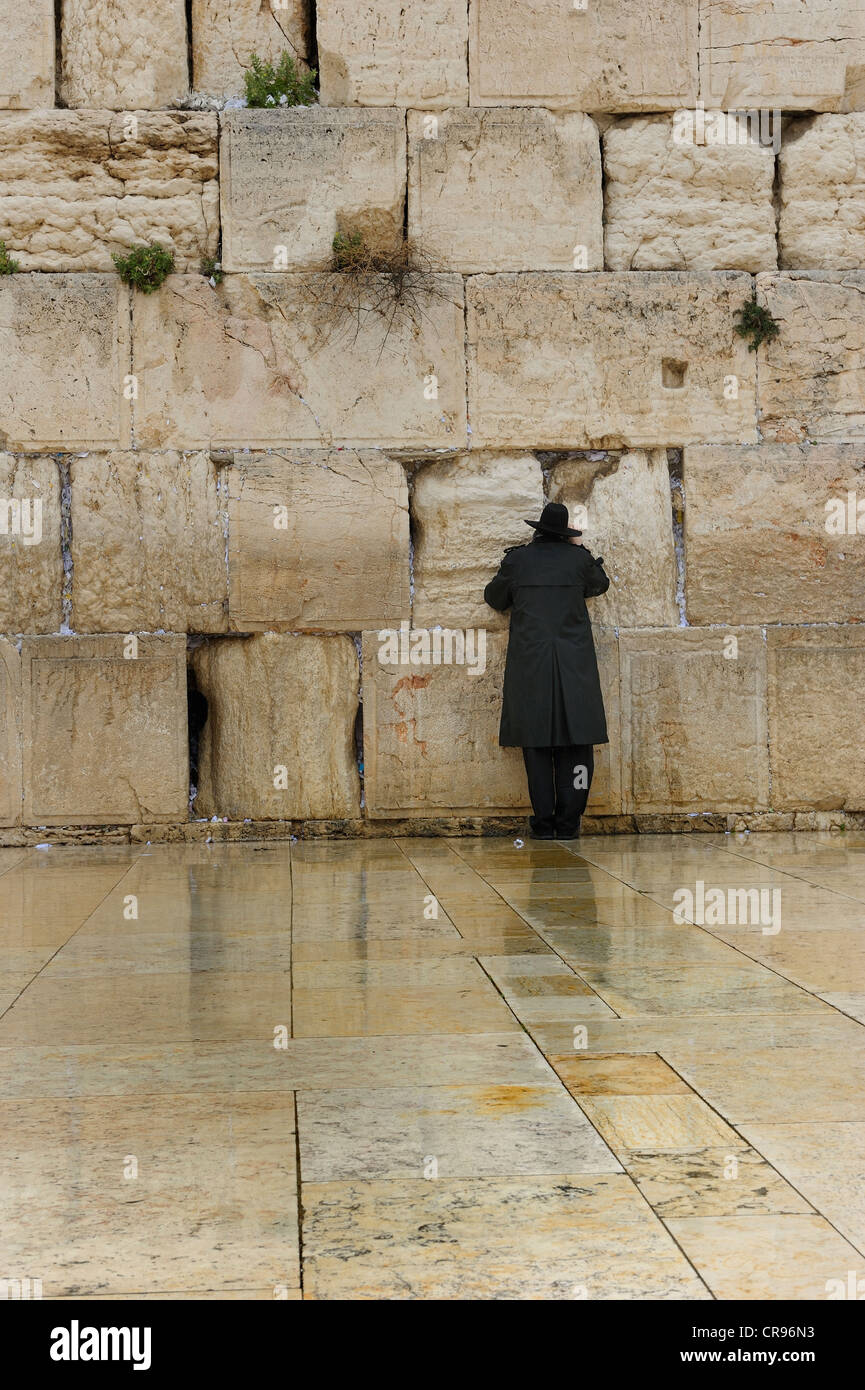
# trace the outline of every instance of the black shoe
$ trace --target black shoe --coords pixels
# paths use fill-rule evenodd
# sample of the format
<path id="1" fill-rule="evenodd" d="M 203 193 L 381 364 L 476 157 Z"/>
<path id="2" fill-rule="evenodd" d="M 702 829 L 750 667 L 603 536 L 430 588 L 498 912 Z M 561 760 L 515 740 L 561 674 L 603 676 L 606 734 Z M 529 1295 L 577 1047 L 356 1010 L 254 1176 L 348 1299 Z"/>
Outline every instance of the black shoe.
<path id="1" fill-rule="evenodd" d="M 535 817 L 529 817 L 529 832 L 530 838 L 542 840 L 554 840 L 556 837 L 554 826 Z"/>
<path id="2" fill-rule="evenodd" d="M 556 838 L 562 840 L 581 838 L 581 823 L 579 818 L 576 823 L 575 827 L 567 826 L 557 826 L 556 831 Z"/>

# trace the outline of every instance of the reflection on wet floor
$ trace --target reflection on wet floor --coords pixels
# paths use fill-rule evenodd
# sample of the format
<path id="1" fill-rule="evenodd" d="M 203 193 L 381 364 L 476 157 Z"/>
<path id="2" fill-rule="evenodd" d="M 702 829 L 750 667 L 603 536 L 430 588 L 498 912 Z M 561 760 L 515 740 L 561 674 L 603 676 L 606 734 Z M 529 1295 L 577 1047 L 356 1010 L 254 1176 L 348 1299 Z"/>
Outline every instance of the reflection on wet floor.
<path id="1" fill-rule="evenodd" d="M 44 1297 L 375 1298 L 826 1298 L 826 1284 L 865 1265 L 865 833 L 606 837 L 561 844 L 473 838 L 0 849 L 0 1203 L 6 1280 L 41 1278 Z"/>

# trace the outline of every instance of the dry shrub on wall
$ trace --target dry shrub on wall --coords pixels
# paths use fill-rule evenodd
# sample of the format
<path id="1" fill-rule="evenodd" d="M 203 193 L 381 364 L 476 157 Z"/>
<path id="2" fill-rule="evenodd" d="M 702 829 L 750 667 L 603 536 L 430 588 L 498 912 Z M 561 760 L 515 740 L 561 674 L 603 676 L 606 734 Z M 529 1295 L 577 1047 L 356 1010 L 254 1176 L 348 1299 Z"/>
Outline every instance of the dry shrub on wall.
<path id="1" fill-rule="evenodd" d="M 393 329 L 410 324 L 419 329 L 432 298 L 444 297 L 437 284 L 432 253 L 422 243 L 390 225 L 379 226 L 341 223 L 334 238 L 331 258 L 306 277 L 305 286 L 319 347 L 344 337 L 349 344 L 369 328 L 380 340 L 380 356 Z"/>

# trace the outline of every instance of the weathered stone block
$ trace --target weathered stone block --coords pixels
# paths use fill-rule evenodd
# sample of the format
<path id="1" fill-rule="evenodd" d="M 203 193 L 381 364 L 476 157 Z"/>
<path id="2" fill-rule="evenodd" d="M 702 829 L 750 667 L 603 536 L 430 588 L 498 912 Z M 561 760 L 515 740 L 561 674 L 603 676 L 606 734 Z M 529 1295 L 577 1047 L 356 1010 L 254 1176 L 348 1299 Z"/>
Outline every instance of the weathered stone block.
<path id="1" fill-rule="evenodd" d="M 659 0 L 606 0 L 602 6 L 589 1 L 582 9 L 566 3 L 551 5 L 545 0 L 471 0 L 470 64 L 472 105 L 535 105 L 585 111 L 652 111 L 693 103 L 697 94 L 698 0 L 682 0 L 672 7 Z"/>
<path id="2" fill-rule="evenodd" d="M 541 109 L 451 109 L 435 117 L 420 111 L 408 112 L 409 158 L 409 232 L 429 248 L 437 265 L 464 272 L 603 268 L 602 224 L 603 204 L 599 139 L 596 124 L 580 113 L 557 114 Z"/>
<path id="3" fill-rule="evenodd" d="M 486 814 L 525 809 L 529 804 L 521 751 L 498 746 L 502 683 L 507 641 L 506 633 L 491 632 L 483 639 L 451 631 L 449 648 L 446 633 L 406 628 L 401 633 L 370 632 L 363 635 L 364 746 L 366 813 L 373 819 L 428 817 L 446 809 L 453 814 Z M 596 750 L 596 773 L 588 809 L 596 815 L 618 811 L 620 796 L 618 673 L 617 642 L 613 634 L 595 634 L 612 744 Z M 411 655 L 435 657 L 437 638 L 440 661 L 411 661 Z M 445 658 L 464 655 L 463 663 Z M 463 648 L 454 638 L 463 636 Z"/>
<path id="4" fill-rule="evenodd" d="M 449 808 L 456 814 L 519 810 L 529 805 L 520 750 L 499 748 L 498 735 L 506 642 L 505 633 L 472 634 L 475 645 L 463 650 L 463 664 L 398 664 L 388 647 L 400 638 L 380 631 L 363 634 L 364 759 L 366 813 L 373 818 L 423 817 Z M 411 643 L 427 642 L 431 656 L 436 633 L 406 630 L 403 641 L 408 653 Z M 450 655 L 460 654 L 459 644 L 455 641 Z"/>
<path id="5" fill-rule="evenodd" d="M 860 621 L 865 610 L 865 577 L 853 537 L 836 527 L 829 513 L 840 508 L 846 526 L 849 492 L 858 493 L 865 509 L 865 458 L 856 445 L 763 445 L 748 447 L 692 446 L 685 454 L 685 560 L 687 615 L 691 623 L 776 623 Z"/>
<path id="6" fill-rule="evenodd" d="M 852 270 L 865 264 L 865 229 L 862 212 L 865 195 L 865 114 L 834 115 L 826 114 L 788 122 L 779 156 L 781 177 L 780 182 L 779 250 L 780 264 L 790 269 Z"/>
<path id="7" fill-rule="evenodd" d="M 367 235 L 393 238 L 402 235 L 405 183 L 405 114 L 391 109 L 310 107 L 273 111 L 251 110 L 232 111 L 223 116 L 221 144 L 224 266 L 229 270 L 329 268 L 334 237 L 342 224 Z"/>
<path id="8" fill-rule="evenodd" d="M 840 5 L 833 0 L 701 0 L 700 57 L 701 97 L 707 106 L 722 105 L 727 108 L 760 107 L 830 111 L 861 109 L 865 103 L 865 12 L 858 0 Z"/>
<path id="9" fill-rule="evenodd" d="M 209 632 L 226 630 L 228 588 L 225 555 L 225 503 L 219 496 L 217 471 L 208 454 L 118 452 L 106 455 L 94 454 L 71 460 L 73 595 L 73 628 L 86 632 L 150 631 Z"/>
<path id="10" fill-rule="evenodd" d="M 856 440 L 865 436 L 865 272 L 834 273 L 817 271 L 808 273 L 769 273 L 757 277 L 758 302 L 769 309 L 779 325 L 779 336 L 760 347 L 758 401 L 761 430 L 763 438 L 780 442 Z"/>
<path id="11" fill-rule="evenodd" d="M 54 104 L 55 36 L 54 0 L 31 0 L 24 6 L 17 0 L 0 0 L 0 31 L 3 35 L 3 60 L 0 69 L 0 108 L 26 109 Z"/>
<path id="12" fill-rule="evenodd" d="M 677 626 L 676 565 L 669 469 L 665 450 L 632 451 L 597 462 L 587 458 L 568 458 L 554 465 L 549 478 L 549 498 L 567 505 L 574 525 L 583 531 L 583 543 L 593 554 L 603 556 L 611 584 L 606 594 L 590 601 L 592 619 L 612 627 Z"/>
<path id="13" fill-rule="evenodd" d="M 861 755 L 862 692 L 865 681 L 865 631 L 860 627 L 772 630 L 768 631 L 769 713 L 773 803 L 778 810 L 798 808 L 820 811 L 836 809 L 865 810 L 865 769 Z"/>
<path id="14" fill-rule="evenodd" d="M 0 453 L 0 630 L 10 633 L 51 633 L 57 631 L 62 621 L 63 562 L 61 540 L 60 477 L 55 459 L 35 457 L 23 458 Z"/>
<path id="15" fill-rule="evenodd" d="M 37 452 L 49 449 L 113 447 L 128 440 L 129 408 L 122 388 L 129 361 L 129 296 L 116 275 L 18 274 L 0 279 L 0 448 Z"/>
<path id="16" fill-rule="evenodd" d="M 774 152 L 756 137 L 743 144 L 700 144 L 680 138 L 682 132 L 671 116 L 627 118 L 610 126 L 604 134 L 605 210 L 605 263 L 613 270 L 767 270 L 776 265 L 776 230 L 773 200 Z"/>
<path id="17" fill-rule="evenodd" d="M 359 815 L 360 797 L 354 730 L 358 706 L 358 661 L 354 644 L 348 636 L 293 636 L 268 633 L 256 637 L 215 641 L 198 648 L 192 655 L 198 686 L 209 702 L 208 720 L 201 735 L 198 792 L 193 813 L 200 816 L 221 815 L 232 819 L 328 819 Z"/>
<path id="18" fill-rule="evenodd" d="M 587 815 L 617 815 L 623 810 L 623 784 L 619 640 L 614 630 L 602 627 L 593 622 L 593 633 L 605 710 L 609 743 L 595 747 L 594 753 L 595 767 L 591 790 L 587 806 Z M 595 607 L 589 607 L 592 618 L 596 616 Z"/>
<path id="19" fill-rule="evenodd" d="M 413 621 L 417 627 L 449 626 L 499 628 L 508 626 L 508 615 L 497 613 L 483 602 L 483 588 L 496 573 L 506 546 L 526 544 L 533 536 L 524 519 L 537 519 L 544 504 L 543 475 L 535 455 L 470 454 L 424 466 L 414 477 L 412 497 L 414 528 L 414 584 Z"/>
<path id="20" fill-rule="evenodd" d="M 130 111 L 176 105 L 188 94 L 188 75 L 185 0 L 150 0 L 132 7 L 123 0 L 62 0 L 62 99 L 67 106 Z"/>
<path id="21" fill-rule="evenodd" d="M 25 270 L 114 270 L 112 252 L 124 252 L 136 244 L 157 241 L 175 251 L 177 269 L 198 267 L 203 255 L 216 253 L 219 235 L 217 115 L 195 112 L 113 114 L 107 111 L 50 110 L 0 116 L 0 224 L 8 247 Z"/>
<path id="22" fill-rule="evenodd" d="M 738 653 L 734 658 L 724 654 L 729 632 L 682 629 L 620 634 L 622 701 L 622 765 L 624 770 L 623 809 L 640 812 L 726 812 L 767 807 L 769 790 L 766 727 L 766 654 L 760 630 L 737 629 Z"/>
<path id="23" fill-rule="evenodd" d="M 750 296 L 748 277 L 731 272 L 682 274 L 629 272 L 575 275 L 539 274 L 480 276 L 468 280 L 469 399 L 474 444 L 479 447 L 608 448 L 702 441 L 749 442 L 755 438 L 755 356 L 734 332 L 735 313 Z"/>
<path id="24" fill-rule="evenodd" d="M 316 11 L 320 98 L 323 105 L 416 106 L 433 109 L 468 103 L 467 54 L 467 9 L 465 0 L 426 0 L 425 4 L 407 6 L 403 0 L 372 0 L 360 5 L 354 0 L 318 0 Z"/>
<path id="25" fill-rule="evenodd" d="M 405 473 L 400 463 L 374 451 L 337 450 L 265 454 L 238 454 L 227 478 L 229 505 L 230 620 L 234 630 L 324 629 L 354 631 L 407 618 L 410 610 L 408 493 Z"/>
<path id="26" fill-rule="evenodd" d="M 20 658 L 15 646 L 4 638 L 0 638 L 0 825 L 11 825 L 19 822 L 21 814 L 21 750 L 20 727 Z"/>
<path id="27" fill-rule="evenodd" d="M 186 820 L 188 813 L 188 775 L 185 638 L 177 636 L 131 638 L 122 634 L 90 637 L 26 637 L 22 645 L 24 822 L 37 825 L 124 824 Z"/>
<path id="28" fill-rule="evenodd" d="M 259 274 L 230 276 L 216 290 L 201 276 L 171 277 L 158 293 L 136 297 L 134 308 L 134 369 L 140 385 L 136 408 L 136 438 L 144 447 L 265 447 L 292 444 L 462 446 L 466 436 L 461 279 L 455 276 L 435 276 L 433 292 L 424 295 L 417 314 L 399 314 L 389 331 L 381 314 L 346 315 L 344 282 L 340 276 Z"/>
<path id="29" fill-rule="evenodd" d="M 302 70 L 309 52 L 310 38 L 309 7 L 305 0 L 191 0 L 191 33 L 193 64 L 193 84 L 196 92 L 220 99 L 242 96 L 245 90 L 243 75 L 253 52 L 266 61 L 277 63 L 282 53 L 287 49 Z"/>

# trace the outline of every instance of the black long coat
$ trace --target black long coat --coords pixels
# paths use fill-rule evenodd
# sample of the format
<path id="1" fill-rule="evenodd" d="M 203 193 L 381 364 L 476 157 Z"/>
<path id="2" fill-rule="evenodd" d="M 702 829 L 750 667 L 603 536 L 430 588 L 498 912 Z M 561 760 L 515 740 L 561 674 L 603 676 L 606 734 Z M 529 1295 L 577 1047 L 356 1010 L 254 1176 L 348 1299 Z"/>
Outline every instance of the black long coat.
<path id="1" fill-rule="evenodd" d="M 512 607 L 505 673 L 499 741 L 501 746 L 540 747 L 608 743 L 607 728 L 590 620 L 584 600 L 605 593 L 611 583 L 602 566 L 585 548 L 564 542 L 537 540 L 505 552 L 498 574 L 484 589 L 485 602 L 500 612 Z"/>

